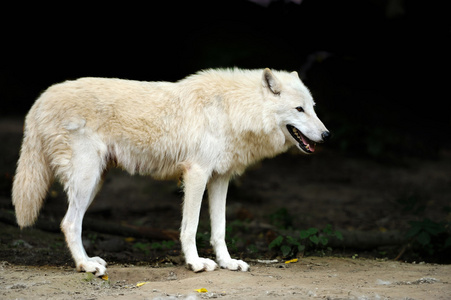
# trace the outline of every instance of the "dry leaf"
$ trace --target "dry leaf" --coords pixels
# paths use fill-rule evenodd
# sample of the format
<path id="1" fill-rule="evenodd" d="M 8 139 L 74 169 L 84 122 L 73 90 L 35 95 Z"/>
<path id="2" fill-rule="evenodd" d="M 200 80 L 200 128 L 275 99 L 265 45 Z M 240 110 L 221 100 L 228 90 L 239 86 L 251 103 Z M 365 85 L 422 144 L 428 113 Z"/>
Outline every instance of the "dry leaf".
<path id="1" fill-rule="evenodd" d="M 298 259 L 294 259 L 286 261 L 285 260 L 285 264 L 293 263 L 298 262 Z"/>
<path id="2" fill-rule="evenodd" d="M 136 287 L 140 287 L 146 284 L 151 283 L 149 282 L 140 282 L 136 284 Z"/>

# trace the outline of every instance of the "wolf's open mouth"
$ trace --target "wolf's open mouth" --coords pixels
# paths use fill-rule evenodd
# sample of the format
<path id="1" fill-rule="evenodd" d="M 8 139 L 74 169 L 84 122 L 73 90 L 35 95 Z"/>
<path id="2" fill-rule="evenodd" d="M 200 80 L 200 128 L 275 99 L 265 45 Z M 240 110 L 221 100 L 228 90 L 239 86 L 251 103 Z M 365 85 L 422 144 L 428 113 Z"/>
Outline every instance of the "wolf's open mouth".
<path id="1" fill-rule="evenodd" d="M 286 125 L 288 131 L 295 140 L 299 143 L 299 147 L 305 152 L 308 153 L 312 153 L 315 151 L 315 147 L 316 143 L 309 140 L 306 136 L 302 134 L 302 132 L 295 127 L 291 125 Z"/>

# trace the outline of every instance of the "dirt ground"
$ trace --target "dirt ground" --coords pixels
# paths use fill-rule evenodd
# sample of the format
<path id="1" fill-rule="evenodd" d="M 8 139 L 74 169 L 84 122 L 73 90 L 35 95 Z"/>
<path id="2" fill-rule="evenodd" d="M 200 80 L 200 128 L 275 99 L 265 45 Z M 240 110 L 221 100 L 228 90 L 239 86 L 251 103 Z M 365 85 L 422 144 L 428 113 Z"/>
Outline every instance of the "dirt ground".
<path id="1" fill-rule="evenodd" d="M 109 277 L 107 281 L 82 273 L 76 273 L 72 268 L 62 267 L 40 267 L 12 265 L 5 262 L 1 264 L 0 287 L 0 299 L 68 299 L 72 298 L 83 299 L 207 299 L 211 298 L 230 299 L 305 299 L 309 298 L 338 299 L 448 299 L 451 294 L 451 265 L 416 264 L 362 259 L 309 257 L 298 262 L 289 264 L 279 263 L 268 265 L 253 262 L 251 272 L 234 272 L 226 270 L 219 270 L 212 272 L 194 273 L 181 266 L 153 268 L 144 266 L 139 267 L 115 265 L 109 269 Z"/>
<path id="2" fill-rule="evenodd" d="M 251 271 L 246 273 L 223 270 L 195 274 L 185 268 L 179 242 L 175 241 L 165 249 L 154 247 L 152 243 L 162 246 L 162 241 L 102 232 L 88 226 L 84 228 L 83 241 L 89 255 L 99 255 L 109 263 L 107 280 L 76 272 L 59 226 L 67 206 L 64 193 L 59 185 L 52 186 L 36 227 L 20 231 L 14 224 L 10 190 L 22 136 L 22 118 L 0 119 L 0 217 L 0 299 L 107 299 L 111 298 L 136 299 L 214 298 L 235 299 L 279 298 L 286 299 L 320 298 L 337 299 L 448 299 L 451 294 L 451 265 L 433 263 L 433 257 L 426 264 L 421 253 L 409 250 L 406 243 L 373 247 L 337 248 L 322 257 L 313 255 L 302 257 L 295 263 L 285 264 L 279 253 L 268 249 L 268 244 L 277 232 L 277 221 L 292 229 L 323 228 L 328 224 L 344 232 L 364 232 L 368 233 L 403 232 L 409 229 L 409 222 L 425 219 L 450 222 L 449 196 L 451 192 L 451 151 L 443 149 L 435 159 L 404 158 L 398 161 L 378 162 L 366 158 L 349 156 L 321 145 L 314 156 L 300 155 L 294 151 L 251 167 L 243 176 L 234 180 L 229 189 L 227 212 L 228 224 L 238 224 L 238 230 L 233 231 L 234 245 L 232 255 L 251 263 Z M 177 232 L 181 220 L 180 207 L 182 195 L 176 183 L 155 181 L 145 177 L 131 176 L 120 171 L 112 171 L 86 216 L 85 223 L 114 224 L 158 229 Z M 203 205 L 199 231 L 200 235 L 208 238 L 208 204 Z M 211 257 L 211 248 L 207 244 L 198 246 L 201 255 Z M 257 263 L 258 260 L 279 260 L 272 264 Z M 194 290 L 203 288 L 209 292 L 199 293 Z"/>

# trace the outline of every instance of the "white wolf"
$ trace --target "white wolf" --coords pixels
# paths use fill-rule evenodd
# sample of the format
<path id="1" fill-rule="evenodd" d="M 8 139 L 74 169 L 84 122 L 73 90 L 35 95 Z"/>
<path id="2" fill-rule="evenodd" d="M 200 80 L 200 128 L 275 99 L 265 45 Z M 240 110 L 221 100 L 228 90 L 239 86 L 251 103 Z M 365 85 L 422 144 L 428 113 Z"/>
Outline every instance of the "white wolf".
<path id="1" fill-rule="evenodd" d="M 219 266 L 226 269 L 248 271 L 248 263 L 230 258 L 225 241 L 225 208 L 228 183 L 231 176 L 242 173 L 246 167 L 264 158 L 272 157 L 295 145 L 306 154 L 314 152 L 315 144 L 327 140 L 331 135 L 315 114 L 313 97 L 295 72 L 232 69 L 234 70 L 206 70 L 174 83 L 164 82 L 145 82 L 99 78 L 85 78 L 54 85 L 47 89 L 34 104 L 26 117 L 24 137 L 13 186 L 12 200 L 15 207 L 18 226 L 23 227 L 32 225 L 36 220 L 48 189 L 54 178 L 62 182 L 68 197 L 69 206 L 61 226 L 78 271 L 91 272 L 98 276 L 106 274 L 106 262 L 98 257 L 88 257 L 83 247 L 81 237 L 83 216 L 100 187 L 106 172 L 110 167 L 118 166 L 133 174 L 148 174 L 159 179 L 184 178 L 184 199 L 181 229 L 181 243 L 187 265 L 195 272 L 216 270 L 217 264 L 212 260 L 199 257 L 195 242 L 201 203 L 205 188 L 208 192 L 211 221 L 211 241 Z"/>

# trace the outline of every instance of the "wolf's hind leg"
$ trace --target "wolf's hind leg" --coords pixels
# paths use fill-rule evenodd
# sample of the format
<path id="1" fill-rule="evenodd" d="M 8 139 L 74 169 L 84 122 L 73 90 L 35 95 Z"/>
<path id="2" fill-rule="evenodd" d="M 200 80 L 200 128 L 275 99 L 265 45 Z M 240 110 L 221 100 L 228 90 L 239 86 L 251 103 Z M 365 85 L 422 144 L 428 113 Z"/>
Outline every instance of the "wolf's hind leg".
<path id="1" fill-rule="evenodd" d="M 213 260 L 199 257 L 198 254 L 196 244 L 196 235 L 198 224 L 202 199 L 208 179 L 208 174 L 199 166 L 195 164 L 188 165 L 184 172 L 183 178 L 185 190 L 181 231 L 181 235 L 180 235 L 183 253 L 184 253 L 186 263 L 194 272 L 207 271 L 212 271 L 216 269 L 217 265 Z"/>
<path id="2" fill-rule="evenodd" d="M 74 152 L 72 159 L 72 166 L 65 187 L 68 196 L 69 206 L 67 212 L 61 224 L 62 231 L 64 232 L 68 246 L 76 265 L 77 271 L 93 272 L 97 277 L 106 274 L 106 262 L 99 257 L 88 257 L 82 243 L 82 226 L 83 218 L 85 213 L 101 186 L 102 180 L 101 181 L 102 165 L 101 157 L 97 151 L 92 151 L 85 145 L 78 153 Z"/>
<path id="3" fill-rule="evenodd" d="M 218 176 L 211 179 L 208 185 L 208 190 L 211 225 L 211 243 L 216 254 L 216 259 L 221 268 L 233 270 L 249 271 L 249 265 L 241 260 L 232 259 L 228 251 L 225 240 L 226 218 L 226 200 L 229 178 L 228 176 Z"/>

